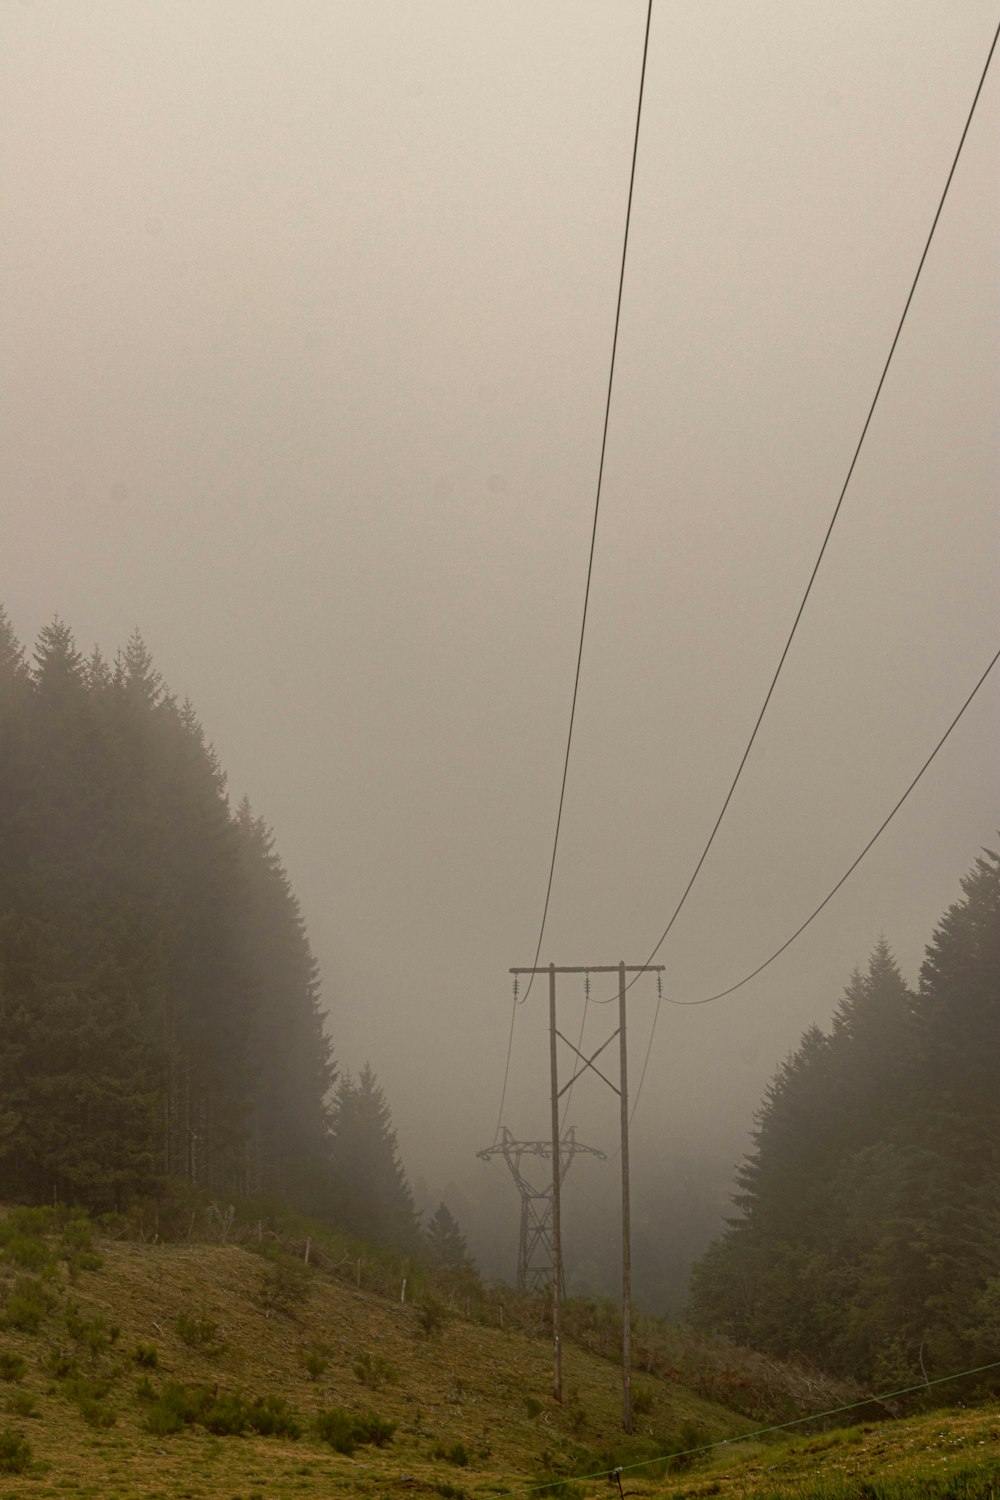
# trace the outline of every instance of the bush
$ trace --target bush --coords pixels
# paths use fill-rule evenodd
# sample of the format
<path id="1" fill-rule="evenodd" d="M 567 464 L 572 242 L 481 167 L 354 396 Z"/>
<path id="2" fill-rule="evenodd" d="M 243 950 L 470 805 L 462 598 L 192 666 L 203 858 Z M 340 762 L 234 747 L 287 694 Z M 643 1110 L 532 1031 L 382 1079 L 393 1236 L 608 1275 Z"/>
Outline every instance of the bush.
<path id="1" fill-rule="evenodd" d="M 153 1434 L 163 1436 L 181 1431 L 185 1426 L 199 1425 L 218 1436 L 239 1436 L 251 1431 L 265 1436 L 300 1437 L 302 1428 L 299 1420 L 284 1398 L 269 1394 L 249 1402 L 238 1392 L 222 1392 L 205 1387 L 187 1387 L 177 1382 L 168 1382 L 152 1402 L 146 1421 L 147 1429 Z"/>
<path id="2" fill-rule="evenodd" d="M 47 1363 L 47 1369 L 54 1378 L 61 1381 L 74 1379 L 80 1375 L 79 1361 L 58 1349 L 53 1349 L 50 1353 Z"/>
<path id="3" fill-rule="evenodd" d="M 8 1351 L 2 1351 L 0 1355 L 0 1380 L 9 1382 L 20 1381 L 23 1377 L 27 1370 L 27 1362 L 21 1355 Z"/>
<path id="4" fill-rule="evenodd" d="M 201 1402 L 195 1396 L 196 1408 L 195 1419 L 209 1431 L 219 1436 L 240 1436 L 246 1432 L 250 1424 L 246 1404 L 237 1393 L 220 1392 L 205 1401 L 203 1392 Z"/>
<path id="5" fill-rule="evenodd" d="M 0 1320 L 2 1326 L 30 1334 L 37 1334 L 53 1305 L 53 1298 L 36 1278 L 22 1277 L 17 1279 Z"/>
<path id="6" fill-rule="evenodd" d="M 276 1312 L 293 1318 L 306 1301 L 309 1293 L 311 1272 L 304 1262 L 286 1253 L 277 1247 L 268 1246 L 264 1252 L 269 1263 L 261 1275 L 257 1294 L 259 1303 L 266 1313 Z"/>
<path id="7" fill-rule="evenodd" d="M 341 1408 L 332 1408 L 318 1413 L 314 1422 L 314 1430 L 319 1438 L 330 1445 L 335 1451 L 350 1456 L 355 1452 L 359 1440 L 355 1431 L 354 1418 L 352 1414 Z"/>
<path id="8" fill-rule="evenodd" d="M 356 1378 L 363 1384 L 372 1389 L 377 1389 L 384 1384 L 397 1384 L 400 1378 L 398 1368 L 380 1355 L 373 1356 L 364 1350 L 352 1367 Z"/>
<path id="9" fill-rule="evenodd" d="M 83 1215 L 75 1213 L 63 1226 L 60 1253 L 67 1265 L 71 1281 L 76 1282 L 81 1271 L 99 1269 L 104 1262 L 94 1248 L 94 1236 L 93 1227 L 89 1220 Z"/>
<path id="10" fill-rule="evenodd" d="M 23 1435 L 10 1428 L 5 1428 L 0 1431 L 0 1473 L 17 1474 L 25 1472 L 30 1465 L 32 1454 L 30 1445 Z"/>
<path id="11" fill-rule="evenodd" d="M 19 1390 L 11 1393 L 7 1400 L 6 1407 L 11 1414 L 22 1418 L 36 1418 L 40 1416 L 35 1400 L 28 1391 Z"/>
<path id="12" fill-rule="evenodd" d="M 203 1312 L 197 1315 L 184 1312 L 178 1315 L 175 1324 L 175 1330 L 186 1347 L 207 1350 L 215 1345 L 218 1325 Z"/>
<path id="13" fill-rule="evenodd" d="M 64 1396 L 74 1402 L 84 1420 L 93 1427 L 106 1428 L 114 1425 L 117 1419 L 117 1412 L 106 1400 L 111 1384 L 108 1378 L 94 1378 L 76 1374 L 67 1378 L 63 1387 Z"/>
<path id="14" fill-rule="evenodd" d="M 689 1421 L 684 1421 L 675 1434 L 661 1435 L 657 1438 L 657 1445 L 662 1453 L 669 1455 L 665 1466 L 666 1472 L 681 1472 L 690 1468 L 694 1462 L 695 1451 L 701 1448 L 709 1439 L 704 1429 Z"/>
<path id="15" fill-rule="evenodd" d="M 6 1257 L 20 1268 L 33 1273 L 51 1271 L 55 1265 L 54 1257 L 44 1239 L 15 1234 L 8 1240 L 5 1247 Z"/>
<path id="16" fill-rule="evenodd" d="M 315 1419 L 314 1429 L 322 1441 L 326 1442 L 338 1452 L 351 1456 L 359 1444 L 370 1444 L 381 1447 L 389 1443 L 396 1429 L 396 1424 L 385 1420 L 373 1413 L 357 1416 L 341 1408 L 332 1408 L 320 1412 Z"/>
<path id="17" fill-rule="evenodd" d="M 631 1408 L 634 1415 L 647 1415 L 652 1411 L 655 1393 L 653 1387 L 643 1384 L 637 1384 L 632 1387 L 631 1398 Z"/>
<path id="18" fill-rule="evenodd" d="M 471 1456 L 463 1442 L 459 1441 L 447 1448 L 439 1444 L 433 1451 L 433 1456 L 459 1467 L 467 1467 L 471 1461 Z"/>
<path id="19" fill-rule="evenodd" d="M 87 1351 L 95 1361 L 98 1356 L 116 1342 L 120 1334 L 120 1329 L 114 1325 L 109 1326 L 102 1317 L 87 1318 L 83 1316 L 75 1305 L 69 1305 L 65 1312 L 65 1322 L 67 1331 L 76 1344 Z"/>
<path id="20" fill-rule="evenodd" d="M 133 1363 L 142 1368 L 156 1368 L 158 1364 L 158 1350 L 155 1344 L 143 1344 L 139 1343 L 133 1353 Z"/>
<path id="21" fill-rule="evenodd" d="M 397 1424 L 383 1419 L 373 1412 L 362 1415 L 355 1419 L 355 1426 L 360 1442 L 380 1447 L 388 1445 L 396 1429 Z"/>
<path id="22" fill-rule="evenodd" d="M 306 1351 L 303 1357 L 303 1362 L 308 1378 L 316 1382 L 328 1367 L 328 1359 L 326 1355 L 316 1349 Z"/>
<path id="23" fill-rule="evenodd" d="M 444 1304 L 434 1296 L 428 1296 L 418 1308 L 418 1319 L 421 1331 L 425 1337 L 429 1339 L 440 1333 L 446 1325 L 448 1315 Z"/>
<path id="24" fill-rule="evenodd" d="M 528 1417 L 533 1419 L 538 1417 L 541 1413 L 543 1408 L 541 1402 L 528 1394 L 525 1398 L 525 1406 Z"/>
<path id="25" fill-rule="evenodd" d="M 0 1246 L 7 1246 L 11 1240 L 19 1237 L 39 1239 L 53 1231 L 56 1214 L 52 1207 L 19 1207 L 11 1211 L 0 1223 Z"/>
<path id="26" fill-rule="evenodd" d="M 109 1428 L 117 1422 L 117 1412 L 110 1404 L 90 1397 L 85 1397 L 78 1402 L 78 1408 L 84 1420 L 91 1426 L 97 1428 Z"/>
<path id="27" fill-rule="evenodd" d="M 211 1396 L 211 1392 L 191 1390 L 178 1382 L 171 1381 L 164 1386 L 152 1404 L 146 1420 L 147 1429 L 155 1435 L 164 1436 L 180 1431 L 186 1426 L 195 1423 L 205 1404 L 205 1398 Z"/>
<path id="28" fill-rule="evenodd" d="M 301 1436 L 302 1430 L 301 1424 L 297 1416 L 284 1398 L 273 1394 L 256 1398 L 248 1408 L 248 1424 L 252 1430 L 263 1436 L 285 1437 L 295 1439 Z"/>

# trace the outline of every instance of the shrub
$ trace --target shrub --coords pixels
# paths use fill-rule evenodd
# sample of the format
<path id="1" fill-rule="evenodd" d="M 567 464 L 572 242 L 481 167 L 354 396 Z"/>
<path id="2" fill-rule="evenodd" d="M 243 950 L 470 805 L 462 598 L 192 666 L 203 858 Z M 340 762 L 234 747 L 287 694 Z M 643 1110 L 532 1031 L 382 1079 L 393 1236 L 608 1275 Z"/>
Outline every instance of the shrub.
<path id="1" fill-rule="evenodd" d="M 7 1400 L 6 1407 L 11 1414 L 22 1418 L 37 1418 L 40 1414 L 34 1399 L 28 1391 L 19 1390 L 11 1393 Z"/>
<path id="2" fill-rule="evenodd" d="M 528 1394 L 525 1398 L 525 1406 L 528 1417 L 533 1419 L 538 1417 L 541 1413 L 543 1408 L 541 1402 Z"/>
<path id="3" fill-rule="evenodd" d="M 84 1420 L 91 1426 L 98 1428 L 109 1428 L 117 1422 L 117 1412 L 110 1404 L 90 1397 L 85 1397 L 78 1402 L 78 1408 Z"/>
<path id="4" fill-rule="evenodd" d="M 256 1398 L 249 1407 L 247 1412 L 249 1428 L 262 1436 L 286 1437 L 295 1439 L 301 1436 L 302 1428 L 299 1419 L 283 1397 L 271 1393 L 263 1397 Z"/>
<path id="5" fill-rule="evenodd" d="M 385 1420 L 373 1413 L 357 1416 L 341 1408 L 332 1408 L 319 1412 L 313 1424 L 317 1435 L 337 1451 L 350 1456 L 359 1444 L 370 1444 L 381 1447 L 389 1443 L 396 1429 L 396 1424 Z"/>
<path id="6" fill-rule="evenodd" d="M 82 1270 L 98 1270 L 104 1262 L 94 1248 L 94 1237 L 93 1226 L 84 1215 L 75 1213 L 65 1224 L 62 1232 L 60 1253 L 67 1265 L 71 1281 L 75 1283 Z"/>
<path id="7" fill-rule="evenodd" d="M 258 1288 L 258 1301 L 266 1313 L 276 1312 L 293 1318 L 308 1298 L 311 1273 L 305 1263 L 276 1247 L 269 1247 L 266 1256 L 268 1263 L 261 1276 Z"/>
<path id="8" fill-rule="evenodd" d="M 12 1382 L 21 1380 L 26 1372 L 27 1368 L 27 1362 L 21 1355 L 8 1351 L 2 1351 L 0 1355 L 0 1380 Z"/>
<path id="9" fill-rule="evenodd" d="M 53 1305 L 52 1297 L 37 1279 L 29 1277 L 21 1277 L 16 1280 L 0 1321 L 4 1327 L 36 1335 Z"/>
<path id="10" fill-rule="evenodd" d="M 283 1397 L 269 1394 L 249 1402 L 238 1392 L 217 1391 L 206 1387 L 187 1387 L 177 1382 L 168 1382 L 152 1402 L 145 1422 L 150 1433 L 162 1436 L 178 1432 L 186 1426 L 198 1424 L 218 1436 L 240 1436 L 251 1430 L 263 1436 L 300 1437 L 302 1425 Z M 150 1384 L 149 1393 L 154 1394 Z"/>
<path id="11" fill-rule="evenodd" d="M 54 1268 L 55 1262 L 52 1253 L 44 1239 L 22 1235 L 14 1235 L 6 1242 L 5 1251 L 7 1258 L 20 1268 L 33 1273 L 43 1272 Z"/>
<path id="12" fill-rule="evenodd" d="M 352 1414 L 341 1408 L 332 1408 L 318 1413 L 314 1422 L 314 1429 L 319 1438 L 330 1445 L 335 1451 L 350 1456 L 355 1452 L 358 1442 Z"/>
<path id="13" fill-rule="evenodd" d="M 50 1374 L 57 1380 L 68 1380 L 76 1378 L 81 1374 L 78 1360 L 58 1349 L 53 1349 L 48 1357 L 47 1368 Z"/>
<path id="14" fill-rule="evenodd" d="M 440 1333 L 446 1325 L 447 1319 L 447 1311 L 443 1303 L 434 1296 L 428 1296 L 418 1308 L 418 1321 L 423 1335 L 429 1339 Z"/>
<path id="15" fill-rule="evenodd" d="M 434 1449 L 433 1456 L 450 1463 L 457 1467 L 465 1467 L 469 1465 L 472 1457 L 462 1441 L 452 1444 L 449 1448 L 439 1445 Z"/>
<path id="16" fill-rule="evenodd" d="M 32 1455 L 30 1445 L 23 1435 L 11 1428 L 5 1428 L 0 1431 L 0 1473 L 17 1474 L 25 1472 L 30 1464 Z"/>
<path id="17" fill-rule="evenodd" d="M 120 1334 L 120 1329 L 114 1325 L 109 1326 L 102 1317 L 87 1318 L 83 1316 L 75 1305 L 69 1305 L 65 1312 L 65 1322 L 68 1333 L 77 1345 L 86 1350 L 95 1361 L 99 1355 L 116 1342 Z"/>
<path id="18" fill-rule="evenodd" d="M 363 1384 L 372 1389 L 377 1389 L 384 1384 L 397 1384 L 400 1378 L 398 1368 L 380 1355 L 373 1356 L 364 1350 L 352 1367 L 356 1378 Z"/>
<path id="19" fill-rule="evenodd" d="M 210 1397 L 210 1392 L 192 1390 L 177 1382 L 171 1381 L 164 1386 L 151 1406 L 146 1423 L 148 1430 L 153 1434 L 162 1436 L 177 1432 L 196 1421 L 205 1403 L 206 1396 Z"/>
<path id="20" fill-rule="evenodd" d="M 53 1230 L 56 1213 L 52 1207 L 19 1207 L 11 1211 L 0 1223 L 0 1245 L 6 1246 L 13 1239 L 21 1237 L 38 1239 L 43 1237 Z"/>
<path id="21" fill-rule="evenodd" d="M 209 1431 L 219 1436 L 239 1436 L 244 1434 L 250 1425 L 246 1402 L 237 1393 L 221 1392 L 205 1401 L 203 1392 L 195 1395 L 196 1414 L 195 1419 Z"/>
<path id="22" fill-rule="evenodd" d="M 324 1373 L 328 1365 L 328 1359 L 326 1355 L 314 1349 L 304 1352 L 303 1362 L 308 1378 L 313 1381 L 318 1381 L 319 1377 Z"/>
<path id="23" fill-rule="evenodd" d="M 669 1455 L 665 1467 L 667 1472 L 680 1472 L 690 1468 L 693 1464 L 695 1455 L 692 1450 L 697 1450 L 708 1441 L 706 1431 L 690 1421 L 684 1421 L 676 1433 L 659 1437 L 657 1441 L 660 1451 Z"/>
<path id="24" fill-rule="evenodd" d="M 153 1402 L 156 1398 L 156 1391 L 148 1375 L 143 1375 L 136 1384 L 135 1391 L 136 1399 L 142 1402 Z"/>
<path id="25" fill-rule="evenodd" d="M 634 1415 L 646 1415 L 650 1413 L 653 1407 L 655 1393 L 652 1387 L 644 1384 L 637 1384 L 632 1387 L 631 1398 L 631 1408 Z"/>
<path id="26" fill-rule="evenodd" d="M 177 1316 L 175 1329 L 182 1342 L 190 1348 L 199 1348 L 205 1351 L 214 1345 L 219 1326 L 202 1311 L 199 1315 L 183 1312 Z"/>
<path id="27" fill-rule="evenodd" d="M 158 1367 L 158 1350 L 155 1344 L 143 1344 L 139 1343 L 133 1353 L 133 1361 L 138 1367 L 151 1369 Z"/>
<path id="28" fill-rule="evenodd" d="M 572 1430 L 578 1434 L 584 1430 L 587 1424 L 587 1414 L 577 1390 L 573 1389 L 569 1392 L 566 1409 Z"/>
<path id="29" fill-rule="evenodd" d="M 373 1412 L 362 1415 L 355 1419 L 355 1426 L 360 1442 L 380 1447 L 388 1445 L 396 1429 L 397 1424 L 383 1419 Z"/>
<path id="30" fill-rule="evenodd" d="M 96 1427 L 111 1427 L 117 1419 L 116 1411 L 105 1401 L 112 1382 L 106 1378 L 94 1378 L 77 1374 L 67 1378 L 63 1386 L 63 1394 L 70 1400 L 74 1402 L 84 1419 L 90 1425 Z"/>

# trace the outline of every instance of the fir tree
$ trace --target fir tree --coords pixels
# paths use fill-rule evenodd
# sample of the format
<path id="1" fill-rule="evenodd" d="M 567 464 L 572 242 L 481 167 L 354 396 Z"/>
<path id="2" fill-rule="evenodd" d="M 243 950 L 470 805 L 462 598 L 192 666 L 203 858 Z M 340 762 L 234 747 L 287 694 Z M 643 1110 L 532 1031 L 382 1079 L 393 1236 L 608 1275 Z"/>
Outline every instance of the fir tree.
<path id="1" fill-rule="evenodd" d="M 770 1087 L 758 1117 L 754 1151 L 740 1173 L 742 1213 L 696 1268 L 692 1284 L 696 1312 L 711 1326 L 778 1354 L 800 1352 L 855 1378 L 903 1383 L 990 1359 L 1000 1300 L 995 1249 L 1000 1228 L 1000 1098 L 996 1086 L 1000 1055 L 1000 857 L 988 850 L 961 884 L 965 898 L 948 909 L 927 950 L 916 995 L 910 993 L 883 938 L 864 972 L 855 971 L 834 1017 L 832 1035 L 810 1032 Z"/>
<path id="2" fill-rule="evenodd" d="M 431 1257 L 435 1264 L 451 1271 L 460 1272 L 472 1269 L 465 1240 L 460 1231 L 459 1225 L 443 1200 L 428 1221 L 425 1233 Z"/>
<path id="3" fill-rule="evenodd" d="M 349 1074 L 342 1077 L 335 1092 L 333 1107 L 333 1165 L 339 1192 L 337 1219 L 357 1237 L 413 1249 L 419 1248 L 418 1222 L 408 1181 L 399 1156 L 388 1103 L 368 1062 L 355 1081 Z"/>

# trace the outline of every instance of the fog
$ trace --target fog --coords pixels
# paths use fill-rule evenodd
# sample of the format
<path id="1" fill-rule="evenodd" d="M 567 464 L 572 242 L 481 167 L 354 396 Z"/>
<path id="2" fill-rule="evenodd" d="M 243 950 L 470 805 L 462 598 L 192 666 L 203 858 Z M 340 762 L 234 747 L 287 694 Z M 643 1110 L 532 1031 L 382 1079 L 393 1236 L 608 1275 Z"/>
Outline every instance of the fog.
<path id="1" fill-rule="evenodd" d="M 4 162 L 1 597 L 26 644 L 55 613 L 110 654 L 138 626 L 172 691 L 192 698 L 231 782 L 273 826 L 319 961 L 339 1066 L 372 1064 L 386 1091 L 407 1170 L 433 1195 L 496 1170 L 474 1160 L 498 1124 L 511 1012 L 509 967 L 533 962 L 552 844 L 587 566 L 645 21 L 638 0 L 404 4 L 245 0 L 8 1 L 1 6 Z M 712 827 L 784 643 L 885 360 L 992 38 L 994 7 L 979 0 L 878 0 L 866 6 L 655 2 L 593 582 L 563 824 L 542 963 L 642 964 L 675 905 Z M 660 957 L 668 996 L 695 999 L 735 982 L 789 935 L 843 873 L 920 767 L 997 648 L 996 271 L 999 77 L 990 72 L 870 433 L 776 694 L 719 837 Z M 996 826 L 997 685 L 991 679 L 881 841 L 819 919 L 764 975 L 725 1001 L 689 1010 L 663 1005 L 634 1125 L 636 1184 L 674 1158 L 726 1179 L 767 1079 L 810 1022 L 827 1023 L 849 974 L 884 932 L 911 982 L 934 925 Z M 545 986 L 518 1009 L 502 1120 L 519 1136 L 546 1135 L 549 1116 Z M 582 1140 L 614 1150 L 618 1101 L 593 1080 L 576 1086 L 571 1115 Z M 633 1072 L 640 1070 L 656 1006 L 655 984 L 644 978 L 630 991 Z M 583 981 L 562 980 L 561 1027 L 580 1026 Z M 609 1011 L 590 1010 L 586 1037 L 603 1040 Z"/>

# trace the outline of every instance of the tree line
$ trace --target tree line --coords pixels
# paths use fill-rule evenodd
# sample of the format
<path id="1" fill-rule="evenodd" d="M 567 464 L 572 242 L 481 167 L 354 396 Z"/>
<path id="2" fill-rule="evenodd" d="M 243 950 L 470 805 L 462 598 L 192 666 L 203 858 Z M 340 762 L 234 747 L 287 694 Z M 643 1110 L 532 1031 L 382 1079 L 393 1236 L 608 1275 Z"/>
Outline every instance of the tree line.
<path id="1" fill-rule="evenodd" d="M 694 1315 L 703 1325 L 775 1355 L 805 1357 L 835 1372 L 897 1388 L 1000 1359 L 1000 871 L 1000 856 L 987 849 L 962 881 L 963 896 L 944 915 L 927 946 L 916 990 L 909 989 L 884 938 L 878 943 L 865 970 L 852 973 L 828 1032 L 813 1026 L 775 1076 L 755 1117 L 753 1145 L 738 1174 L 737 1215 L 695 1268 L 692 1285 Z"/>
<path id="2" fill-rule="evenodd" d="M 371 1068 L 339 1077 L 324 1022 L 319 976 L 299 906 L 266 825 L 245 799 L 232 809 L 222 768 L 191 706 L 169 693 L 137 632 L 111 664 L 96 650 L 85 660 L 60 619 L 42 629 L 30 662 L 0 607 L 0 1196 L 28 1203 L 71 1202 L 98 1212 L 120 1209 L 167 1179 L 181 1179 L 220 1197 L 277 1196 L 356 1235 L 409 1247 L 424 1244 L 384 1095 Z"/>

